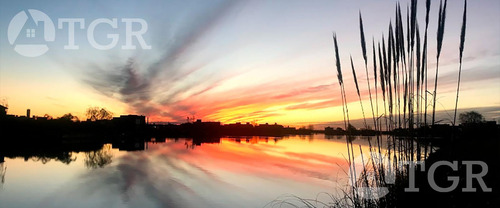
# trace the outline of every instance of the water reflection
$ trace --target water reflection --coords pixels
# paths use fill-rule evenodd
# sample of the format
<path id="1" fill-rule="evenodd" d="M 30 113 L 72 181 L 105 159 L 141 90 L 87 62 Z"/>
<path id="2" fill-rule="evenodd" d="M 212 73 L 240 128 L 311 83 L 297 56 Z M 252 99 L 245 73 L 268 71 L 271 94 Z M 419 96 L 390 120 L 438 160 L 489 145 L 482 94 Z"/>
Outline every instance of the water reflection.
<path id="1" fill-rule="evenodd" d="M 5 164 L 4 162 L 0 162 L 0 178 L 1 182 L 0 187 L 1 188 L 5 182 L 5 177 L 7 169 L 6 165 L 4 168 L 4 164 Z"/>
<path id="2" fill-rule="evenodd" d="M 76 157 L 74 157 L 72 152 L 47 152 L 47 153 L 30 157 L 25 157 L 25 161 L 26 160 L 29 158 L 31 158 L 31 160 L 37 162 L 39 161 L 45 164 L 50 161 L 53 160 L 55 160 L 61 162 L 65 164 L 69 164 L 72 162 L 76 161 Z"/>
<path id="3" fill-rule="evenodd" d="M 101 168 L 111 163 L 112 161 L 113 155 L 111 151 L 112 145 L 110 144 L 105 144 L 100 150 L 94 151 L 85 152 L 85 156 L 84 163 L 86 167 L 92 169 Z"/>
<path id="4" fill-rule="evenodd" d="M 3 161 L 5 157 L 6 158 L 23 158 L 24 161 L 29 161 L 40 162 L 43 164 L 49 163 L 51 161 L 57 161 L 67 165 L 77 160 L 76 153 L 81 152 L 96 151 L 102 148 L 103 143 L 81 143 L 63 144 L 45 143 L 39 144 L 33 144 L 28 143 L 21 145 L 4 145 L 0 146 L 0 157 Z"/>
<path id="5" fill-rule="evenodd" d="M 57 143 L 49 142 L 45 143 L 41 142 L 34 144 L 26 143 L 22 145 L 18 144 L 14 145 L 0 145 L 0 163 L 4 162 L 5 158 L 22 158 L 25 162 L 30 161 L 39 162 L 43 164 L 47 164 L 51 161 L 56 161 L 68 165 L 76 161 L 78 153 L 84 153 L 84 160 L 85 166 L 91 169 L 102 167 L 112 162 L 112 156 L 111 149 L 113 148 L 125 151 L 142 151 L 147 149 L 146 142 L 147 140 L 143 138 L 118 138 L 120 139 L 106 140 L 92 140 L 88 141 L 84 140 L 80 141 L 74 141 L 70 143 Z"/>
<path id="6" fill-rule="evenodd" d="M 152 207 L 260 207 L 284 194 L 292 194 L 312 198 L 321 192 L 333 193 L 347 183 L 345 139 L 321 135 L 312 136 L 268 137 L 238 137 L 152 138 L 148 140 L 124 138 L 104 144 L 59 145 L 36 152 L 36 148 L 14 147 L 6 151 L 0 151 L 0 155 L 5 155 L 9 170 L 6 184 L 11 183 L 4 195 L 0 193 L 0 207 Z M 367 140 L 361 138 L 354 141 L 367 149 Z M 42 190 L 46 195 L 38 193 L 27 194 L 31 189 Z M 31 197 L 30 201 L 24 202 L 22 198 L 27 195 Z M 19 188 L 15 193 L 16 187 L 25 187 L 27 183 L 31 188 Z M 28 172 L 45 173 L 34 175 Z M 22 201 L 25 206 L 16 206 Z M 52 175 L 57 173 L 64 173 L 65 175 Z M 25 163 L 24 158 L 30 158 Z"/>
<path id="7" fill-rule="evenodd" d="M 87 172 L 81 177 L 65 186 L 74 194 L 71 199 L 84 197 L 78 193 L 93 193 L 86 199 L 92 201 L 100 201 L 104 204 L 124 203 L 129 207 L 261 207 L 279 195 L 289 193 L 304 195 L 330 190 L 334 185 L 336 175 L 331 173 L 338 172 L 336 163 L 342 163 L 343 159 L 336 157 L 336 151 L 330 151 L 326 152 L 321 148 L 334 149 L 335 145 L 323 140 L 312 140 L 308 137 L 287 139 L 270 137 L 238 137 L 234 138 L 222 138 L 166 139 L 164 143 L 160 138 L 146 144 L 148 151 L 136 151 L 114 158 L 112 164 L 108 165 L 101 169 Z M 66 197 L 55 197 L 48 200 L 61 205 L 68 206 L 74 201 L 66 201 Z M 80 187 L 76 184 L 86 184 Z M 45 204 L 50 207 L 54 204 Z M 115 201 L 119 197 L 119 202 Z"/>

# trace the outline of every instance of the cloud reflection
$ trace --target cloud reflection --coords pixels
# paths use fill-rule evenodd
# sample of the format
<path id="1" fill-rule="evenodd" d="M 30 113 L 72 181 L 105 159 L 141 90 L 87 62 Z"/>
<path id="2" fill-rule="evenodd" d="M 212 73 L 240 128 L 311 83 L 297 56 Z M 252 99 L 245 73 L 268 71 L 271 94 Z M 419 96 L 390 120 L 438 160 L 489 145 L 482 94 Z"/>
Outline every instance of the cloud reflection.
<path id="1" fill-rule="evenodd" d="M 331 192 L 340 169 L 338 165 L 344 163 L 344 159 L 331 155 L 312 152 L 305 152 L 297 151 L 293 145 L 284 141 L 262 140 L 252 138 L 247 142 L 236 143 L 234 139 L 224 138 L 217 144 L 203 144 L 192 149 L 186 147 L 185 142 L 180 140 L 176 142 L 167 140 L 167 143 L 149 144 L 149 150 L 144 152 L 130 152 L 116 159 L 111 165 L 101 169 L 93 169 L 74 182 L 85 186 L 68 186 L 80 188 L 69 192 L 71 199 L 86 199 L 80 207 L 89 207 L 89 202 L 94 207 L 162 207 L 261 207 L 282 194 L 296 194 L 305 196 L 322 192 Z M 64 205 L 66 199 L 57 198 L 57 205 Z M 320 143 L 312 142 L 310 150 L 314 151 Z M 47 205 L 53 207 L 52 200 Z"/>

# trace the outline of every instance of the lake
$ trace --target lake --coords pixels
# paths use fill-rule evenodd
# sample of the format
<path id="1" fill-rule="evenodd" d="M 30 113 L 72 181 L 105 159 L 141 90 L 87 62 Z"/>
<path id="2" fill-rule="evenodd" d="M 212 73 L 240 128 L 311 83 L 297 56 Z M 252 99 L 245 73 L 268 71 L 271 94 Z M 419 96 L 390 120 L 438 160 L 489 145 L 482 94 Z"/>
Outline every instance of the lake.
<path id="1" fill-rule="evenodd" d="M 298 196 L 302 198 L 316 198 L 327 203 L 332 200 L 324 193 L 339 196 L 348 184 L 348 173 L 346 140 L 344 136 L 326 136 L 321 133 L 309 136 L 265 137 L 224 137 L 201 142 L 191 139 L 176 139 L 156 140 L 144 143 L 138 143 L 126 148 L 119 144 L 105 144 L 98 150 L 58 153 L 47 156 L 8 156 L 0 164 L 2 180 L 0 187 L 0 208 L 63 207 L 145 207 L 263 207 L 274 200 L 289 196 Z M 356 154 L 362 149 L 364 154 L 368 152 L 368 139 L 359 137 L 352 142 Z"/>

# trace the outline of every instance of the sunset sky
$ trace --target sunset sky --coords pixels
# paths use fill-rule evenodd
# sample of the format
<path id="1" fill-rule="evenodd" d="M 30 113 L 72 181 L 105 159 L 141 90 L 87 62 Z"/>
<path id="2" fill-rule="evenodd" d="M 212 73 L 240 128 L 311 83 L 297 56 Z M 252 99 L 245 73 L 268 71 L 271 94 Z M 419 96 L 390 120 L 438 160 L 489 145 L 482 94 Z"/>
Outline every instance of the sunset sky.
<path id="1" fill-rule="evenodd" d="M 92 106 L 104 107 L 116 114 L 141 114 L 150 117 L 150 121 L 163 121 L 184 122 L 187 116 L 227 123 L 240 121 L 245 122 L 296 124 L 337 121 L 343 118 L 333 50 L 332 31 L 337 33 L 343 67 L 347 69 L 350 53 L 354 59 L 366 110 L 369 104 L 364 67 L 359 38 L 358 11 L 362 11 L 369 50 L 372 38 L 378 41 L 387 30 L 389 21 L 394 19 L 395 1 L 170 1 L 46 1 L 0 1 L 0 99 L 9 106 L 8 114 L 24 115 L 27 108 L 31 109 L 32 115 L 42 116 L 48 114 L 57 117 L 69 112 L 83 119 L 85 109 Z M 468 1 L 468 18 L 459 108 L 500 107 L 500 1 L 493 0 Z M 28 9 L 40 10 L 49 16 L 56 26 L 55 41 L 47 43 L 50 51 L 38 57 L 24 57 L 15 52 L 7 37 L 7 29 L 12 18 L 18 13 Z M 440 68 L 437 110 L 453 110 L 458 70 L 458 50 L 460 29 L 462 22 L 463 1 L 448 1 L 447 19 Z M 136 39 L 137 50 L 124 50 L 120 48 L 125 42 L 125 26 L 121 18 L 142 18 L 148 23 L 148 31 L 143 37 L 152 50 L 141 50 Z M 120 35 L 117 46 L 109 50 L 100 50 L 92 47 L 87 39 L 87 29 L 92 21 L 99 18 L 118 18 L 118 29 L 113 29 L 106 25 L 97 26 L 94 35 L 99 43 L 108 44 L 107 34 L 115 33 Z M 57 29 L 57 18 L 85 18 L 85 29 L 75 28 L 75 42 L 80 50 L 65 50 L 68 40 L 68 28 Z M 429 31 L 429 74 L 434 76 L 438 1 L 432 1 Z M 351 73 L 344 74 L 351 118 L 362 118 Z M 421 30 L 425 21 L 425 2 L 419 0 L 418 11 Z M 496 111 L 489 119 L 498 119 L 500 112 Z M 400 1 L 405 8 L 407 1 Z"/>

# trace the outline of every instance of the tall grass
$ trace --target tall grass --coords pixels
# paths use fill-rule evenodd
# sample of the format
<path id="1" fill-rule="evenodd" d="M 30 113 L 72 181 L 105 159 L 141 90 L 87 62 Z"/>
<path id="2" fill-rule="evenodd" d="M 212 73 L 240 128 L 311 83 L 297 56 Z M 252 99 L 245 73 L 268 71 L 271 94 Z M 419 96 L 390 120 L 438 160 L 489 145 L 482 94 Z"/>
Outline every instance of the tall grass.
<path id="1" fill-rule="evenodd" d="M 374 157 L 363 159 L 362 177 L 352 179 L 355 185 L 361 185 L 373 187 L 390 185 L 385 182 L 385 170 L 394 169 L 398 178 L 402 179 L 408 176 L 408 169 L 393 165 L 402 160 L 418 160 L 425 159 L 432 151 L 432 145 L 429 151 L 426 144 L 422 153 L 422 135 L 413 129 L 423 128 L 427 130 L 428 98 L 428 44 L 431 0 L 425 0 L 425 29 L 422 35 L 418 21 L 417 12 L 418 4 L 417 0 L 412 0 L 406 11 L 406 20 L 404 22 L 400 3 L 396 3 L 395 24 L 390 21 L 387 35 L 382 34 L 381 40 L 376 42 L 374 37 L 372 41 L 373 69 L 375 88 L 376 109 L 372 104 L 370 77 L 368 71 L 368 60 L 362 16 L 359 12 L 359 22 L 361 45 L 365 67 L 372 111 L 372 119 L 377 130 L 382 131 L 382 125 L 378 121 L 379 117 L 378 106 L 378 88 L 380 88 L 383 102 L 385 125 L 385 130 L 393 132 L 397 129 L 401 129 L 408 133 L 404 138 L 393 135 L 387 137 L 386 153 L 393 161 L 392 165 L 388 165 Z M 436 35 L 436 61 L 432 107 L 432 126 L 437 122 L 435 117 L 440 57 L 442 51 L 446 19 L 447 0 L 441 0 L 438 13 L 438 25 Z M 352 207 L 379 207 L 390 204 L 391 196 L 376 200 L 371 200 L 362 199 L 353 187 L 351 195 Z M 462 63 L 465 38 L 466 18 L 466 9 L 467 1 L 464 6 L 462 29 L 460 37 L 460 50 L 459 71 L 457 87 L 457 96 L 455 104 L 455 115 L 453 123 L 456 123 L 456 111 L 458 104 Z M 361 100 L 357 78 L 352 56 L 350 56 L 351 68 L 366 127 L 363 104 Z M 353 166 L 355 153 L 351 143 L 348 139 L 348 166 Z M 376 176 L 370 181 L 366 176 L 367 172 L 371 168 Z M 343 100 L 346 101 L 346 96 L 343 84 L 341 88 Z M 378 152 L 381 153 L 380 148 L 379 136 L 377 134 L 377 144 Z M 349 172 L 355 172 L 354 168 L 349 167 Z M 372 151 L 372 144 L 369 140 L 369 147 Z M 361 148 L 358 153 L 363 153 Z M 345 101 L 342 105 L 348 105 Z"/>
<path id="2" fill-rule="evenodd" d="M 340 57 L 339 53 L 338 46 L 337 38 L 335 33 L 333 33 L 332 38 L 333 36 L 334 48 L 334 52 L 336 60 L 337 77 L 341 92 L 343 112 L 344 118 L 344 125 L 346 130 L 348 128 L 349 120 L 349 116 L 348 111 L 347 102 L 345 94 L 345 90 L 344 86 L 342 73 L 341 66 Z"/>
<path id="3" fill-rule="evenodd" d="M 366 129 L 368 128 L 366 121 L 366 118 L 363 105 L 362 100 L 360 93 L 359 87 L 356 74 L 355 68 L 353 63 L 352 56 L 350 56 L 350 59 L 352 71 L 353 77 L 355 84 L 357 93 L 361 107 L 363 118 L 365 130 Z"/>
<path id="4" fill-rule="evenodd" d="M 433 102 L 432 121 L 432 125 L 436 124 L 435 123 L 435 116 L 436 104 L 437 94 L 438 78 L 439 66 L 439 62 L 442 46 L 444 34 L 446 14 L 447 0 L 445 0 L 444 5 L 444 7 L 442 1 L 442 0 L 440 2 L 440 3 L 438 19 L 437 40 L 437 53 L 436 58 L 437 62 L 436 63 L 434 91 L 433 94 Z"/>
<path id="5" fill-rule="evenodd" d="M 384 39 L 382 39 L 383 45 L 382 50 L 383 48 L 383 54 L 385 77 L 386 75 L 385 81 L 387 82 L 388 90 L 389 88 L 388 93 L 389 103 L 393 103 L 393 95 L 391 77 L 391 68 L 392 64 L 391 63 L 392 59 L 391 58 L 393 53 L 394 43 L 393 32 L 392 27 L 392 23 L 389 24 L 388 42 L 387 47 L 387 52 L 386 49 L 386 45 Z M 393 120 L 393 116 L 394 114 L 392 105 L 389 105 L 389 116 L 391 121 Z"/>
<path id="6" fill-rule="evenodd" d="M 433 152 L 432 144 L 429 149 L 427 144 L 420 140 L 424 137 L 431 139 L 425 131 L 433 126 L 428 126 L 427 117 L 429 104 L 428 99 L 428 46 L 431 0 L 425 0 L 425 29 L 422 38 L 417 15 L 418 4 L 416 0 L 412 0 L 406 11 L 406 21 L 403 20 L 400 3 L 396 3 L 395 16 L 395 22 L 390 21 L 386 35 L 382 34 L 381 40 L 372 39 L 373 76 L 376 104 L 376 110 L 373 106 L 368 65 L 367 43 L 365 41 L 364 27 L 361 12 L 359 14 L 359 23 L 361 44 L 372 113 L 375 129 L 379 131 L 385 130 L 389 132 L 388 136 L 376 135 L 377 140 L 376 147 L 372 146 L 372 141 L 368 140 L 371 157 L 361 157 L 361 175 L 356 177 L 355 155 L 364 153 L 361 147 L 357 153 L 353 147 L 350 130 L 346 136 L 347 162 L 351 185 L 348 191 L 344 191 L 344 196 L 339 198 L 331 197 L 331 203 L 320 202 L 316 199 L 304 199 L 294 196 L 288 199 L 276 201 L 273 206 L 279 207 L 288 205 L 294 207 L 396 207 L 397 191 L 402 191 L 405 182 L 409 176 L 408 170 L 409 166 L 397 166 L 399 161 L 425 160 Z M 435 117 L 439 68 L 439 61 L 443 44 L 447 5 L 447 0 L 441 0 L 438 13 L 438 25 L 436 34 L 437 48 L 432 108 L 432 120 L 431 125 L 435 125 Z M 350 129 L 350 122 L 347 97 L 345 90 L 345 80 L 343 79 L 337 37 L 334 32 L 333 37 L 337 74 L 341 95 L 345 130 Z M 466 0 L 464 6 L 462 28 L 460 36 L 458 80 L 453 125 L 456 121 L 456 114 L 458 103 L 464 46 L 465 39 L 467 4 Z M 362 98 L 352 55 L 350 61 L 354 83 L 363 114 L 365 128 L 367 127 Z M 377 194 L 360 186 L 373 188 L 382 187 L 389 187 L 389 193 L 381 198 L 363 198 Z M 378 87 L 381 92 L 384 111 L 381 116 L 378 111 Z M 390 184 L 385 180 L 393 176 L 396 184 Z M 381 148 L 383 137 L 387 146 L 383 152 Z M 419 133 L 418 128 L 424 128 L 424 136 Z M 382 116 L 385 121 L 385 127 L 379 120 Z M 388 170 L 392 171 L 395 175 L 385 175 Z M 402 131 L 404 136 L 396 135 L 397 131 Z M 380 157 L 386 157 L 391 159 L 386 161 Z M 423 145 L 425 151 L 420 151 Z M 378 156 L 372 153 L 378 151 Z M 369 172 L 374 173 L 369 178 Z"/>
<path id="7" fill-rule="evenodd" d="M 368 88 L 369 95 L 371 108 L 372 114 L 373 124 L 375 128 L 376 129 L 377 129 L 377 125 L 376 120 L 375 113 L 373 105 L 371 89 L 370 80 L 368 70 L 368 65 L 366 45 L 362 17 L 361 12 L 360 10 L 359 15 L 360 33 L 360 37 L 363 55 L 363 57 L 365 65 L 366 76 Z"/>
<path id="8" fill-rule="evenodd" d="M 430 8 L 431 4 L 431 0 L 426 0 L 426 9 L 425 26 L 424 39 L 422 55 L 422 68 L 423 66 L 422 80 L 425 81 L 425 86 L 423 90 L 424 95 L 423 99 L 424 105 L 424 113 L 423 118 L 424 122 L 423 124 L 424 130 L 423 132 L 427 139 L 427 121 L 428 99 L 428 76 L 427 51 L 428 32 L 429 18 Z M 427 155 L 427 151 L 428 149 L 427 145 L 425 146 L 424 147 L 424 156 Z"/>
<path id="9" fill-rule="evenodd" d="M 344 121 L 345 129 L 348 130 L 350 125 L 348 107 L 345 91 L 342 73 L 340 58 L 338 47 L 338 44 L 336 35 L 334 32 L 333 37 L 334 45 L 334 49 L 336 61 L 337 76 L 339 84 L 341 88 L 342 100 L 344 117 Z M 348 152 L 348 156 L 349 172 L 351 174 L 355 172 L 353 160 L 354 156 L 354 155 L 350 153 L 353 151 L 352 144 L 349 137 L 346 137 L 346 143 Z M 355 184 L 356 180 L 356 178 L 350 178 L 352 184 Z M 356 192 L 356 187 L 352 186 L 352 193 Z M 357 196 L 353 196 L 353 201 L 358 201 Z M 359 94 L 359 89 L 358 91 L 358 96 Z"/>
<path id="10" fill-rule="evenodd" d="M 417 79 L 416 88 L 417 114 L 417 119 L 416 124 L 418 128 L 420 125 L 420 108 L 421 104 L 420 100 L 421 88 L 421 75 L 422 71 L 421 66 L 421 55 L 420 50 L 421 52 L 421 46 L 420 31 L 418 27 L 418 23 L 417 22 L 416 35 L 416 81 Z"/>
<path id="11" fill-rule="evenodd" d="M 387 112 L 386 93 L 385 78 L 384 67 L 381 50 L 380 41 L 378 44 L 379 63 L 380 75 L 379 74 L 380 80 L 380 86 L 382 91 L 384 107 L 384 115 L 386 130 L 388 130 L 387 127 L 388 127 Z M 383 40 L 383 37 L 382 38 Z"/>
<path id="12" fill-rule="evenodd" d="M 378 121 L 379 117 L 378 99 L 377 80 L 377 65 L 376 58 L 375 41 L 373 37 L 372 39 L 372 43 L 373 61 L 373 65 L 374 83 L 375 87 L 376 107 L 376 111 L 375 116 L 376 114 L 376 121 L 375 119 L 376 124 L 375 129 L 377 131 L 381 131 L 380 125 Z"/>
<path id="13" fill-rule="evenodd" d="M 457 124 L 456 123 L 456 119 L 458 103 L 459 98 L 460 84 L 462 67 L 462 63 L 464 47 L 465 40 L 466 26 L 467 6 L 467 0 L 465 0 L 464 5 L 463 17 L 461 31 L 460 39 L 459 56 L 459 72 L 458 76 L 456 98 L 454 114 L 453 125 Z"/>

